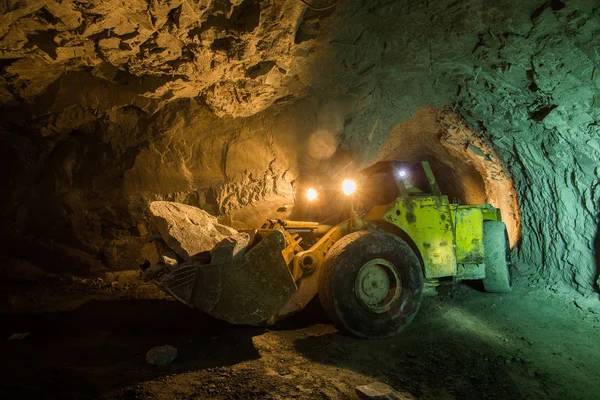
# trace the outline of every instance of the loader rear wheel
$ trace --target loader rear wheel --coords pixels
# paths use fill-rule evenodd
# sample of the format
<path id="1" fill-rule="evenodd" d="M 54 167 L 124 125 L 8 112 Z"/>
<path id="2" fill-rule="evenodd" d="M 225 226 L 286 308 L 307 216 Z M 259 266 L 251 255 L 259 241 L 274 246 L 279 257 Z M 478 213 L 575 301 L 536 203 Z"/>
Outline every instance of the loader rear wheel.
<path id="1" fill-rule="evenodd" d="M 484 232 L 483 236 L 485 259 L 485 276 L 483 283 L 486 292 L 495 293 L 506 293 L 511 291 L 511 267 L 510 246 L 507 231 L 504 222 L 500 221 L 485 221 L 483 225 Z"/>
<path id="2" fill-rule="evenodd" d="M 337 327 L 359 337 L 368 338 L 377 338 L 395 335 L 412 322 L 418 311 L 421 301 L 423 289 L 423 277 L 419 259 L 408 245 L 397 237 L 388 233 L 375 231 L 360 231 L 349 234 L 336 242 L 327 255 L 319 273 L 319 296 L 322 307 Z"/>

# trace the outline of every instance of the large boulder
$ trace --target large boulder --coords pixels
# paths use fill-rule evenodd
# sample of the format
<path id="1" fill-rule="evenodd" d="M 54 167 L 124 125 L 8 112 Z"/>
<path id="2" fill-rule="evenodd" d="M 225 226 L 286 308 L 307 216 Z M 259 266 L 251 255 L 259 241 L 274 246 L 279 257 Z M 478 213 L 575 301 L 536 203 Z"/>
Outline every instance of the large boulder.
<path id="1" fill-rule="evenodd" d="M 185 260 L 201 252 L 212 250 L 216 244 L 228 237 L 239 234 L 235 229 L 219 224 L 216 218 L 203 210 L 195 207 L 173 202 L 160 201 L 150 203 L 150 210 L 153 220 L 163 239 L 169 247 Z"/>

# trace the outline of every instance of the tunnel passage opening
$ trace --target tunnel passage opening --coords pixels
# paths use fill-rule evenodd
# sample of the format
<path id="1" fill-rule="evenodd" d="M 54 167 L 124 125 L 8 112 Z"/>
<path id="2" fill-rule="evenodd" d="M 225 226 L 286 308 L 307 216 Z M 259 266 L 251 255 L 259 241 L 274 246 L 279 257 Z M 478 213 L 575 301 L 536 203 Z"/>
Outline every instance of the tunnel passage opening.
<path id="1" fill-rule="evenodd" d="M 512 180 L 490 143 L 485 141 L 478 133 L 471 130 L 460 116 L 447 109 L 425 107 L 418 109 L 413 117 L 392 127 L 387 139 L 376 157 L 364 166 L 373 165 L 381 161 L 405 161 L 414 165 L 426 160 L 430 165 L 442 194 L 447 195 L 451 203 L 466 204 L 481 204 L 488 203 L 501 210 L 503 220 L 507 226 L 511 247 L 519 241 L 521 228 L 517 197 Z M 346 157 L 334 157 L 326 164 L 336 164 L 336 168 L 327 168 L 329 174 L 315 174 L 301 177 L 297 186 L 295 212 L 295 218 L 317 220 L 331 225 L 348 218 L 351 206 L 365 211 L 376 205 L 389 204 L 399 195 L 395 177 L 390 174 L 375 174 L 365 178 L 359 185 L 356 195 L 352 198 L 343 194 L 340 186 L 342 178 L 359 174 L 348 170 L 357 168 L 357 163 L 349 163 Z M 325 192 L 316 202 L 309 202 L 303 195 L 310 186 Z M 427 181 L 421 189 L 427 192 Z"/>
<path id="2" fill-rule="evenodd" d="M 486 141 L 480 134 L 470 129 L 461 117 L 448 108 L 443 109 L 422 107 L 409 119 L 398 124 L 393 127 L 376 160 L 405 160 L 411 162 L 429 161 L 442 193 L 448 196 L 450 201 L 465 204 L 479 204 L 488 203 L 501 210 L 503 220 L 506 224 L 510 240 L 511 247 L 519 242 L 521 231 L 520 215 L 515 188 L 512 180 L 490 142 Z"/>

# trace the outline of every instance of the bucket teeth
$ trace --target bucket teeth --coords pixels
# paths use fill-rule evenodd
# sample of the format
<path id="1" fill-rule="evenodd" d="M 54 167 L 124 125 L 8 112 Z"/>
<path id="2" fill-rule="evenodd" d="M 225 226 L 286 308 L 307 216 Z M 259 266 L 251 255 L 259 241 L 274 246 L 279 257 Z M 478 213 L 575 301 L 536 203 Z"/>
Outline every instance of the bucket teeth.
<path id="1" fill-rule="evenodd" d="M 190 303 L 193 293 L 197 272 L 198 265 L 194 264 L 184 265 L 178 268 L 171 273 L 167 275 L 161 280 L 160 285 L 168 292 L 180 301 L 186 304 Z"/>

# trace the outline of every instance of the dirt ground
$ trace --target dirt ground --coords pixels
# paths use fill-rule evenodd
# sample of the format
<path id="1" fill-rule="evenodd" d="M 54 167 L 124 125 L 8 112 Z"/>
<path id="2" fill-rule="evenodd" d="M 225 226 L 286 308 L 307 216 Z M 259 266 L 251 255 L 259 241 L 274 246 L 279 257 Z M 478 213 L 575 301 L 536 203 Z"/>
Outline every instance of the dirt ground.
<path id="1" fill-rule="evenodd" d="M 335 331 L 315 301 L 301 313 L 273 327 L 233 326 L 213 319 L 163 296 L 150 284 L 119 285 L 115 287 L 94 281 L 54 279 L 29 283 L 1 282 L 0 399 L 15 399 L 356 399 L 355 386 L 380 380 L 417 399 L 598 399 L 600 390 L 597 369 L 600 362 L 600 315 L 581 310 L 565 298 L 548 291 L 535 291 L 521 283 L 508 295 L 484 294 L 475 287 L 463 285 L 445 287 L 437 297 L 426 298 L 414 323 L 398 337 L 384 340 L 360 340 Z M 178 347 L 178 358 L 170 365 L 158 367 L 145 363 L 145 354 L 152 347 L 165 344 Z M 11 334 L 29 332 L 25 339 L 7 340 Z"/>

